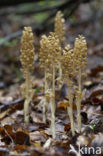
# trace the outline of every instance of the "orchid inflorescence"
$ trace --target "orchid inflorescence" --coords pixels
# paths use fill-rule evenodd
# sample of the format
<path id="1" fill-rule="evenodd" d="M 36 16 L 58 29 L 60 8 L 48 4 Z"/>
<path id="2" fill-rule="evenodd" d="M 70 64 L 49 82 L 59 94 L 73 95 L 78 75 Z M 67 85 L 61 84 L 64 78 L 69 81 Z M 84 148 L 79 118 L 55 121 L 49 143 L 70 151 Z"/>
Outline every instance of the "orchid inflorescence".
<path id="1" fill-rule="evenodd" d="M 34 43 L 33 45 L 34 39 L 31 27 L 24 27 L 24 29 L 21 41 L 21 50 L 20 50 L 21 52 L 20 59 L 22 67 L 22 69 L 21 69 L 24 75 L 25 82 L 24 83 L 21 87 L 21 91 L 22 95 L 25 100 L 24 105 L 24 120 L 25 122 L 29 122 L 29 104 L 32 99 L 34 91 L 33 93 L 33 84 L 32 80 L 31 71 L 33 71 L 34 67 Z"/>
<path id="2" fill-rule="evenodd" d="M 74 48 L 72 48 L 69 44 L 64 47 L 63 46 L 65 39 L 65 29 L 64 24 L 65 26 L 65 21 L 61 12 L 62 11 L 58 11 L 56 15 L 54 32 L 50 32 L 48 36 L 44 35 L 42 35 L 40 43 L 40 67 L 43 69 L 44 73 L 44 82 L 45 80 L 44 87 L 45 99 L 43 105 L 43 122 L 45 122 L 46 124 L 49 103 L 50 103 L 51 113 L 51 122 L 52 136 L 55 140 L 56 135 L 55 126 L 55 112 L 56 108 L 55 103 L 55 81 L 57 80 L 65 81 L 68 87 L 68 99 L 69 101 L 67 109 L 68 114 L 70 119 L 72 135 L 74 136 L 75 134 L 75 128 L 73 116 L 73 106 L 74 94 L 76 99 L 75 101 L 77 109 L 77 114 L 78 130 L 79 134 L 81 130 L 81 105 L 82 97 L 83 97 L 81 84 L 82 80 L 82 75 L 83 71 L 87 64 L 87 46 L 85 38 L 81 35 L 78 36 L 75 40 Z M 29 122 L 29 104 L 32 98 L 33 94 L 32 82 L 31 71 L 33 70 L 34 66 L 34 53 L 33 38 L 33 34 L 31 28 L 32 27 L 25 27 L 24 30 L 22 38 L 21 54 L 20 58 L 22 66 L 22 71 L 24 75 L 25 81 L 25 82 L 22 86 L 22 94 L 25 99 L 24 108 L 24 116 L 25 122 Z M 75 86 L 75 83 L 74 79 L 77 79 L 77 86 Z M 58 79 L 56 77 L 58 74 Z"/>

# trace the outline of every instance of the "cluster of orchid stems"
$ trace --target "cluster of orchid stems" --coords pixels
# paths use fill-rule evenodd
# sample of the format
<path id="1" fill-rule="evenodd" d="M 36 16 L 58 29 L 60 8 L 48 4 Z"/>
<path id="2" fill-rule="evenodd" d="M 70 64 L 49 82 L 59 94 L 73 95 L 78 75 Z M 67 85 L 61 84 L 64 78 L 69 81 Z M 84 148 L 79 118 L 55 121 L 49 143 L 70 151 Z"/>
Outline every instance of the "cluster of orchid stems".
<path id="1" fill-rule="evenodd" d="M 87 64 L 87 47 L 85 38 L 81 35 L 78 36 L 75 40 L 74 48 L 71 48 L 69 44 L 64 47 L 65 35 L 65 21 L 61 12 L 62 11 L 58 11 L 56 15 L 55 22 L 54 32 L 50 32 L 48 36 L 44 35 L 42 35 L 40 43 L 40 66 L 44 71 L 44 89 L 45 97 L 43 105 L 43 122 L 47 123 L 45 122 L 47 121 L 48 107 L 50 102 L 51 114 L 51 122 L 52 136 L 54 140 L 56 136 L 55 125 L 55 108 L 56 110 L 55 101 L 55 81 L 57 80 L 58 83 L 61 89 L 62 83 L 64 81 L 65 81 L 68 87 L 68 99 L 69 101 L 67 109 L 68 114 L 70 119 L 72 135 L 74 136 L 75 134 L 75 129 L 73 115 L 73 103 L 74 95 L 76 100 L 75 101 L 77 109 L 77 114 L 78 130 L 79 134 L 81 130 L 81 110 L 82 90 L 81 83 L 82 79 L 82 75 L 83 71 Z M 24 106 L 24 118 L 25 122 L 29 122 L 29 104 L 32 99 L 33 95 L 33 88 L 32 81 L 31 72 L 33 69 L 34 65 L 34 54 L 33 39 L 33 35 L 32 31 L 30 27 L 25 27 L 25 31 L 23 32 L 22 41 L 21 51 L 21 55 L 20 57 L 22 66 L 22 70 L 24 74 L 25 82 L 22 86 L 22 94 L 25 99 Z M 76 87 L 74 79 L 77 79 L 77 85 Z M 56 75 L 59 75 L 57 79 L 56 80 Z"/>
<path id="2" fill-rule="evenodd" d="M 60 52 L 61 50 L 59 40 L 57 36 L 54 32 L 51 32 L 48 37 L 45 35 L 43 35 L 41 40 L 40 43 L 40 64 L 41 68 L 45 69 L 44 70 L 45 76 L 45 99 L 43 111 L 43 121 L 46 123 L 48 107 L 48 103 L 50 102 L 51 112 L 51 121 L 52 135 L 54 139 L 55 137 L 55 78 L 56 70 L 58 63 Z"/>
<path id="3" fill-rule="evenodd" d="M 73 104 L 74 94 L 76 99 L 75 101 L 77 109 L 77 114 L 78 130 L 79 134 L 81 130 L 81 103 L 83 94 L 82 91 L 82 87 L 81 83 L 83 72 L 82 70 L 86 67 L 87 63 L 87 47 L 85 38 L 81 35 L 79 35 L 75 40 L 74 48 L 73 49 L 69 46 L 71 45 L 67 45 L 63 51 L 62 60 L 61 59 L 62 64 L 62 68 L 63 76 L 64 80 L 67 82 L 68 90 L 68 94 L 69 104 L 67 109 L 70 120 L 71 126 L 72 135 L 74 136 L 75 134 L 74 122 L 73 117 Z M 77 79 L 77 83 L 78 85 L 76 87 L 74 80 Z"/>

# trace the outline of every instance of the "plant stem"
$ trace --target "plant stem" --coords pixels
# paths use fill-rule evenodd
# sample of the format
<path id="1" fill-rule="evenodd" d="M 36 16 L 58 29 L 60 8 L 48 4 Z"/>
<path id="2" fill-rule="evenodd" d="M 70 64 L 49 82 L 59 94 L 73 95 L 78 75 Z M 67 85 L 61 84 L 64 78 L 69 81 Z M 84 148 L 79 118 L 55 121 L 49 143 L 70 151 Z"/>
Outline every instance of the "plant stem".
<path id="1" fill-rule="evenodd" d="M 62 71 L 61 62 L 59 60 L 59 74 L 60 82 L 62 79 Z M 60 87 L 61 89 L 61 85 L 59 85 Z"/>
<path id="2" fill-rule="evenodd" d="M 78 82 L 79 90 L 81 93 L 81 69 L 79 69 L 79 73 Z"/>
<path id="3" fill-rule="evenodd" d="M 25 99 L 24 106 L 24 119 L 25 123 L 29 123 L 29 104 L 31 100 L 32 99 L 27 99 L 29 98 Z"/>
<path id="4" fill-rule="evenodd" d="M 76 101 L 77 105 L 77 113 L 78 127 L 78 131 L 80 134 L 81 128 L 81 93 L 82 95 L 81 88 L 81 70 L 79 69 L 78 82 L 78 89 L 77 102 Z"/>
<path id="5" fill-rule="evenodd" d="M 26 98 L 24 104 L 24 120 L 27 124 L 29 121 L 29 104 L 31 100 L 31 98 L 29 96 L 29 89 L 30 81 L 30 77 L 29 70 L 26 74 Z"/>
<path id="6" fill-rule="evenodd" d="M 67 109 L 70 120 L 71 126 L 72 135 L 74 136 L 75 134 L 74 126 L 73 115 L 73 107 L 72 109 L 73 105 L 73 96 L 71 91 L 71 87 L 70 82 L 71 84 L 70 79 L 68 79 L 68 95 L 69 101 L 69 105 Z"/>
<path id="7" fill-rule="evenodd" d="M 43 122 L 46 123 L 47 113 L 47 109 L 48 105 L 46 96 L 45 97 L 45 102 L 43 108 Z M 47 72 L 45 68 L 45 96 L 46 94 L 46 92 L 48 88 L 47 79 Z"/>
<path id="8" fill-rule="evenodd" d="M 53 139 L 55 139 L 56 135 L 55 132 L 56 134 L 55 129 L 55 67 L 53 64 L 53 75 L 52 86 L 52 90 L 51 103 L 50 101 L 51 107 L 51 121 L 52 135 Z"/>

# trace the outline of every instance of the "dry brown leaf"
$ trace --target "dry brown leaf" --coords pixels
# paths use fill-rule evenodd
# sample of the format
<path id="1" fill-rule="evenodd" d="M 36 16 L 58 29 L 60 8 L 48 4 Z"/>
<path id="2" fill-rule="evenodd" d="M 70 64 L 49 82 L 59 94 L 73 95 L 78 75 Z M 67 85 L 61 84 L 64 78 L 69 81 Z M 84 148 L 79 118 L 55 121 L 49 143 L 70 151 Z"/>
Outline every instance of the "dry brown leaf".
<path id="1" fill-rule="evenodd" d="M 17 131 L 15 134 L 15 144 L 24 145 L 22 144 L 29 145 L 30 145 L 30 141 L 29 134 L 27 131 L 22 131 L 24 130 L 21 131 Z"/>

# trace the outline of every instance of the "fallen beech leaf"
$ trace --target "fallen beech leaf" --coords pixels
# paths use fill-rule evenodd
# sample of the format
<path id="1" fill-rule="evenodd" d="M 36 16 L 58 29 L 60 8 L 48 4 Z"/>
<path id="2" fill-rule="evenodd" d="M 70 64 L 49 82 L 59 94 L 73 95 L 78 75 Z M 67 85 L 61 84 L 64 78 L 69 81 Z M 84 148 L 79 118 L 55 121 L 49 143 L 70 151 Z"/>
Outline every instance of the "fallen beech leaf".
<path id="1" fill-rule="evenodd" d="M 103 103 L 103 101 L 102 101 L 96 97 L 92 97 L 94 98 L 91 98 L 91 103 L 94 105 L 102 105 Z"/>
<path id="2" fill-rule="evenodd" d="M 2 139 L 1 140 L 7 144 L 11 143 L 10 142 L 14 143 L 15 134 L 12 130 L 12 129 L 11 125 L 5 125 L 5 126 L 1 128 Z"/>
<path id="3" fill-rule="evenodd" d="M 10 108 L 9 113 L 9 114 L 13 113 L 18 110 L 22 110 L 23 108 L 23 103 L 19 103 L 15 105 Z"/>
<path id="4" fill-rule="evenodd" d="M 90 73 L 89 76 L 94 77 L 100 72 L 103 72 L 103 66 L 98 66 L 94 68 L 93 68 Z"/>
<path id="5" fill-rule="evenodd" d="M 11 108 L 10 108 L 5 111 L 1 113 L 0 114 L 0 120 L 1 120 L 6 116 L 11 114 L 18 110 L 24 109 L 23 108 L 23 102 L 22 104 L 20 103 L 16 104 L 15 106 L 11 106 Z M 5 107 L 6 107 L 6 106 L 5 105 Z"/>
<path id="6" fill-rule="evenodd" d="M 11 133 L 12 132 L 12 128 L 11 125 L 5 125 L 4 128 L 8 131 L 6 132 Z"/>
<path id="7" fill-rule="evenodd" d="M 90 97 L 97 96 L 98 95 L 102 95 L 103 93 L 103 88 L 98 89 L 100 90 L 96 90 L 91 93 Z"/>
<path id="8" fill-rule="evenodd" d="M 64 148 L 68 148 L 68 142 L 66 143 L 59 141 L 57 141 L 56 144 L 58 146 L 60 146 Z"/>
<path id="9" fill-rule="evenodd" d="M 65 125 L 64 129 L 66 132 L 70 131 L 71 127 L 70 123 L 69 123 Z"/>
<path id="10" fill-rule="evenodd" d="M 6 116 L 8 115 L 9 111 L 9 109 L 1 113 L 0 114 L 0 120 L 1 120 Z"/>
<path id="11" fill-rule="evenodd" d="M 46 128 L 45 132 L 44 130 L 45 134 L 48 134 L 46 135 L 51 136 L 52 135 L 51 130 L 50 128 Z"/>
<path id="12" fill-rule="evenodd" d="M 64 102 L 63 100 L 63 102 L 59 104 L 58 109 L 64 110 L 67 111 L 67 107 L 69 106 L 69 102 Z M 73 110 L 76 110 L 76 106 L 73 102 Z"/>
<path id="13" fill-rule="evenodd" d="M 12 125 L 16 122 L 14 121 L 16 121 L 18 120 L 13 118 L 10 116 L 5 117 L 7 116 L 5 116 L 1 121 L 1 125 L 7 125 L 5 124 Z"/>
<path id="14" fill-rule="evenodd" d="M 11 125 L 4 125 L 4 127 L 2 126 L 0 126 L 0 132 L 3 133 L 5 133 L 5 129 L 8 133 L 11 133 L 12 132 L 12 128 Z M 3 135 L 4 135 L 5 134 L 3 134 Z"/>
<path id="15" fill-rule="evenodd" d="M 28 150 L 28 146 L 24 145 L 16 145 L 14 146 L 14 150 L 16 150 L 22 152 L 25 150 Z"/>
<path id="16" fill-rule="evenodd" d="M 15 134 L 15 144 L 24 145 L 22 144 L 29 145 L 30 145 L 30 141 L 29 134 L 25 131 L 17 131 Z"/>
<path id="17" fill-rule="evenodd" d="M 0 126 L 0 134 L 3 135 L 5 133 L 3 128 Z"/>
<path id="18" fill-rule="evenodd" d="M 69 144 L 71 143 L 68 141 L 68 142 L 62 142 L 62 141 L 58 141 L 56 142 L 56 147 L 55 147 L 55 154 L 53 154 L 58 156 L 69 156 L 68 154 L 68 151 L 69 151 Z M 70 156 L 71 156 L 71 155 Z"/>
<path id="19" fill-rule="evenodd" d="M 45 123 L 32 123 L 34 124 L 29 124 L 27 128 L 28 131 L 31 132 L 39 130 L 43 130 L 48 127 Z"/>
<path id="20" fill-rule="evenodd" d="M 0 156 L 4 156 L 9 155 L 9 151 L 10 152 L 8 148 L 2 147 L 0 147 Z"/>
<path id="21" fill-rule="evenodd" d="M 67 108 L 69 105 L 69 103 L 67 102 L 63 102 L 59 104 L 58 109 L 67 110 Z"/>
<path id="22" fill-rule="evenodd" d="M 36 132 L 31 132 L 30 135 L 30 140 L 33 142 L 42 140 L 40 141 L 45 142 L 47 140 L 43 137 L 45 136 L 41 136 L 43 135 L 38 131 L 34 131 Z"/>
<path id="23" fill-rule="evenodd" d="M 95 97 L 99 95 L 103 95 L 103 86 L 100 86 L 96 87 L 97 88 L 90 90 L 92 91 L 88 91 L 86 94 L 88 95 L 86 95 L 86 99 L 92 99 L 90 98 Z"/>

